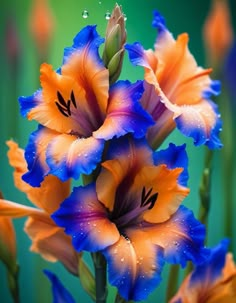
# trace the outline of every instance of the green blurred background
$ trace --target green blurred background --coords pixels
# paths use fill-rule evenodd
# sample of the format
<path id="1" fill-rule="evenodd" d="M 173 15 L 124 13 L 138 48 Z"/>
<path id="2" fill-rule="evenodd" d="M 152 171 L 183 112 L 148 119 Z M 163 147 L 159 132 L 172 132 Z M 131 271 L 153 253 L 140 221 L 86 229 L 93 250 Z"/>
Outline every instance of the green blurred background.
<path id="1" fill-rule="evenodd" d="M 121 5 L 127 17 L 126 23 L 129 43 L 140 41 L 147 48 L 152 48 L 156 35 L 156 31 L 151 25 L 153 9 L 157 9 L 165 16 L 168 27 L 175 36 L 183 32 L 189 32 L 190 42 L 189 46 L 199 65 L 205 66 L 204 49 L 202 34 L 202 27 L 210 6 L 210 1 L 204 0 L 148 0 L 122 0 L 118 1 L 106 0 L 99 1 L 95 0 L 49 0 L 54 20 L 54 30 L 50 45 L 50 51 L 46 60 L 56 69 L 62 62 L 63 48 L 72 44 L 72 39 L 81 28 L 89 24 L 98 24 L 97 30 L 104 37 L 107 22 L 105 15 L 107 11 L 111 12 L 116 2 Z M 25 196 L 14 188 L 12 176 L 12 171 L 7 162 L 5 140 L 13 138 L 24 148 L 28 140 L 28 136 L 35 128 L 36 124 L 25 120 L 20 116 L 17 97 L 21 95 L 30 96 L 39 86 L 39 61 L 34 43 L 29 31 L 29 21 L 33 0 L 2 0 L 0 11 L 0 65 L 2 74 L 0 84 L 0 129 L 1 133 L 0 140 L 0 187 L 6 199 L 27 204 Z M 50 264 L 41 259 L 39 255 L 29 252 L 30 241 L 23 231 L 24 219 L 15 220 L 17 236 L 18 259 L 20 264 L 20 280 L 21 302 L 44 303 L 52 301 L 49 283 L 42 273 L 42 268 L 47 268 L 58 274 L 61 280 L 73 294 L 77 302 L 90 302 L 89 298 L 83 291 L 78 280 L 68 274 L 61 264 Z M 224 213 L 224 202 L 222 188 L 220 151 L 216 151 L 214 155 L 212 182 L 212 207 L 209 220 L 209 245 L 216 245 L 224 235 L 222 214 Z M 190 176 L 189 185 L 191 192 L 184 204 L 194 210 L 196 215 L 198 210 L 198 189 L 203 166 L 204 147 L 197 148 L 193 147 L 192 140 L 183 137 L 176 131 L 166 140 L 164 146 L 171 142 L 178 144 L 187 143 L 187 150 L 189 154 L 189 168 Z M 20 49 L 20 60 L 17 74 L 12 78 L 7 55 L 6 42 L 7 23 L 11 18 L 15 23 Z M 0 303 L 12 302 L 7 288 L 5 268 L 0 263 Z M 166 266 L 163 273 L 163 282 L 157 290 L 145 302 L 164 302 L 166 281 L 169 268 Z M 131 66 L 126 58 L 121 78 L 127 78 L 133 81 L 142 77 L 142 70 Z M 233 24 L 235 19 L 235 1 L 231 0 L 230 4 L 232 13 Z M 83 18 L 82 13 L 85 9 L 89 12 L 88 18 Z M 113 301 L 110 296 L 108 303 Z"/>

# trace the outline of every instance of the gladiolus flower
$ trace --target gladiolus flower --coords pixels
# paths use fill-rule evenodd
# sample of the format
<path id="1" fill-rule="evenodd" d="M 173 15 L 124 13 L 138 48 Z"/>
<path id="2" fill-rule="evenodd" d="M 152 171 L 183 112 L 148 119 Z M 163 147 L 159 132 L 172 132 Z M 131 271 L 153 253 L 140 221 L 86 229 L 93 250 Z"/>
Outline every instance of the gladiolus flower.
<path id="1" fill-rule="evenodd" d="M 187 261 L 191 260 L 195 263 L 202 262 L 206 256 L 207 252 L 203 247 L 204 231 L 203 225 L 195 219 L 191 211 L 179 204 L 190 191 L 186 187 L 186 167 L 180 167 L 187 163 L 184 147 L 178 148 L 171 144 L 165 152 L 155 154 L 155 158 L 144 140 L 132 140 L 125 137 L 121 139 L 111 141 L 108 153 L 108 160 L 102 163 L 102 169 L 95 183 L 91 183 L 86 186 L 74 188 L 71 196 L 64 201 L 52 217 L 58 225 L 65 228 L 65 232 L 72 236 L 73 245 L 78 252 L 85 250 L 92 252 L 99 251 L 103 253 L 108 263 L 108 272 L 110 283 L 118 288 L 120 295 L 127 300 L 143 300 L 159 283 L 161 279 L 161 273 L 164 262 L 177 263 L 185 266 Z"/>
<path id="2" fill-rule="evenodd" d="M 219 245 L 212 249 L 211 254 L 208 260 L 200 265 L 196 266 L 192 273 L 187 276 L 180 288 L 177 294 L 171 299 L 170 303 L 202 303 L 200 302 L 209 303 L 232 303 L 236 302 L 236 267 L 234 263 L 232 258 L 232 254 L 228 253 L 227 255 L 227 242 L 229 241 L 223 240 Z"/>
<path id="3" fill-rule="evenodd" d="M 185 135 L 193 138 L 195 145 L 205 144 L 210 148 L 216 148 L 222 146 L 218 136 L 221 129 L 221 122 L 217 107 L 209 98 L 212 94 L 217 95 L 220 89 L 218 81 L 212 81 L 209 76 L 211 69 L 205 69 L 198 67 L 194 58 L 188 48 L 188 35 L 185 33 L 178 36 L 176 41 L 166 27 L 164 18 L 156 11 L 154 14 L 153 26 L 158 29 L 158 37 L 157 37 L 154 50 L 145 50 L 139 42 L 132 45 L 126 45 L 131 61 L 135 65 L 139 65 L 144 67 L 146 84 L 144 93 L 141 99 L 141 102 L 144 108 L 154 119 L 155 125 L 149 128 L 147 134 L 148 141 L 155 150 L 172 130 L 176 127 Z"/>
<path id="4" fill-rule="evenodd" d="M 233 33 L 230 15 L 230 11 L 228 5 L 228 0 L 213 0 L 210 12 L 206 19 L 203 29 L 203 35 L 207 53 L 209 61 L 213 66 L 217 66 L 218 62 L 222 61 L 225 57 L 229 49 L 232 44 L 233 38 Z"/>
<path id="5" fill-rule="evenodd" d="M 54 176 L 48 176 L 42 183 L 40 188 L 34 188 L 32 187 L 21 179 L 22 175 L 27 171 L 27 165 L 24 156 L 24 151 L 18 147 L 16 143 L 12 141 L 8 141 L 9 150 L 8 155 L 11 166 L 15 169 L 14 176 L 15 186 L 26 194 L 29 199 L 36 207 L 30 207 L 5 200 L 0 200 L 0 210 L 1 220 L 9 220 L 9 218 L 29 217 L 25 224 L 25 231 L 32 240 L 31 250 L 42 255 L 47 261 L 54 262 L 58 260 L 63 263 L 66 268 L 76 276 L 78 268 L 78 255 L 75 251 L 72 246 L 70 237 L 64 234 L 63 230 L 56 225 L 50 216 L 59 206 L 62 201 L 69 195 L 70 185 L 70 181 L 64 182 L 64 183 Z"/>
<path id="6" fill-rule="evenodd" d="M 47 0 L 34 0 L 33 3 L 30 16 L 30 20 L 29 24 L 31 32 L 40 55 L 43 59 L 45 57 L 48 51 L 49 44 L 52 36 L 54 26 L 54 22 L 51 10 L 50 9 Z"/>
<path id="7" fill-rule="evenodd" d="M 131 132 L 136 139 L 144 136 L 148 127 L 153 124 L 153 119 L 142 108 L 139 102 L 143 89 L 142 81 L 132 84 L 128 81 L 118 81 L 109 88 L 109 74 L 98 54 L 98 48 L 103 41 L 96 31 L 95 26 L 87 26 L 78 33 L 74 40 L 73 46 L 65 49 L 63 66 L 58 71 L 54 71 L 50 65 L 44 63 L 41 67 L 41 81 L 42 89 L 37 91 L 33 96 L 20 98 L 22 116 L 27 116 L 29 120 L 34 119 L 44 126 L 32 134 L 26 150 L 26 156 L 29 172 L 23 176 L 24 180 L 33 186 L 38 186 L 45 176 L 49 174 L 57 175 L 63 182 L 71 177 L 77 179 L 82 174 L 90 174 L 101 160 L 105 142 L 115 137 L 119 137 Z"/>

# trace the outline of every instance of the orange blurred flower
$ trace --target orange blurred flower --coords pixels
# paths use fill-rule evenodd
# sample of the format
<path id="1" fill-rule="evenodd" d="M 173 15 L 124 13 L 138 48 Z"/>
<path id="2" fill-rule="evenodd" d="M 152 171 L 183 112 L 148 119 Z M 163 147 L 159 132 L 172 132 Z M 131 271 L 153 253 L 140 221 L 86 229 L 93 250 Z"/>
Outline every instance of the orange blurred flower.
<path id="1" fill-rule="evenodd" d="M 15 264 L 16 256 L 16 239 L 14 227 L 11 219 L 7 217 L 0 217 L 0 260 L 2 260 L 8 268 L 10 271 L 12 265 Z"/>
<path id="2" fill-rule="evenodd" d="M 54 19 L 47 0 L 34 0 L 33 3 L 30 15 L 29 25 L 32 36 L 35 41 L 37 47 L 39 52 L 39 54 L 43 59 L 47 54 L 50 41 L 50 40 L 52 36 L 54 25 Z"/>
<path id="3" fill-rule="evenodd" d="M 229 8 L 227 0 L 213 0 L 210 12 L 206 19 L 203 29 L 203 35 L 206 48 L 208 55 L 209 62 L 214 66 L 216 65 L 218 61 L 223 59 L 232 43 L 233 37 L 233 33 L 231 21 Z"/>
<path id="4" fill-rule="evenodd" d="M 28 198 L 36 207 L 31 207 L 5 200 L 0 199 L 0 211 L 1 215 L 0 220 L 0 230 L 1 228 L 1 220 L 6 225 L 3 232 L 8 239 L 13 238 L 9 236 L 10 232 L 10 227 L 8 222 L 9 218 L 29 217 L 25 225 L 25 231 L 31 239 L 32 241 L 31 251 L 39 253 L 47 260 L 51 262 L 54 262 L 58 260 L 72 273 L 77 275 L 78 265 L 78 253 L 76 253 L 72 246 L 70 237 L 65 234 L 62 228 L 58 227 L 50 217 L 53 212 L 58 208 L 60 204 L 70 193 L 70 181 L 64 182 L 60 181 L 57 177 L 51 175 L 45 178 L 40 187 L 36 188 L 32 187 L 21 179 L 22 175 L 27 171 L 27 165 L 24 156 L 24 150 L 20 149 L 14 141 L 8 141 L 9 150 L 8 154 L 10 165 L 15 169 L 14 174 L 14 178 L 15 186 L 26 194 Z"/>

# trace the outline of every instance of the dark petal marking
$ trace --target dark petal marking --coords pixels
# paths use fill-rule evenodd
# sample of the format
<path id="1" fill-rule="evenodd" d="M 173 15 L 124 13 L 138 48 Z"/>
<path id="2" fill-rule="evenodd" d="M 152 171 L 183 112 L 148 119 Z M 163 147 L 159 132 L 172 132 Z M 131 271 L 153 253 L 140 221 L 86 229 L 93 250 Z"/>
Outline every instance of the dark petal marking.
<path id="1" fill-rule="evenodd" d="M 152 189 L 151 187 L 147 193 L 146 192 L 145 186 L 144 188 L 143 186 L 141 197 L 141 207 L 144 207 L 150 204 L 150 207 L 149 205 L 148 209 L 152 209 L 153 208 L 158 197 L 158 193 L 154 193 L 151 197 L 150 195 L 152 191 Z"/>
<path id="2" fill-rule="evenodd" d="M 149 209 L 152 209 L 153 208 L 158 197 L 158 193 L 156 193 L 152 195 L 147 201 L 144 205 L 145 206 L 149 204 L 151 205 L 147 208 Z"/>
<path id="3" fill-rule="evenodd" d="M 70 95 L 71 99 L 71 100 L 75 108 L 77 108 L 77 106 L 75 98 L 73 91 L 72 89 L 71 96 Z"/>
<path id="4" fill-rule="evenodd" d="M 65 107 L 67 108 L 67 105 L 63 97 L 59 91 L 57 91 L 57 95 L 59 103 Z"/>
<path id="5" fill-rule="evenodd" d="M 59 110 L 64 116 L 69 117 L 69 116 L 65 111 L 66 109 L 61 106 L 58 102 L 55 102 L 56 105 Z"/>
<path id="6" fill-rule="evenodd" d="M 71 100 L 68 100 L 67 105 L 67 107 L 68 115 L 71 116 L 71 109 L 70 111 Z"/>
<path id="7" fill-rule="evenodd" d="M 145 187 L 143 187 L 142 192 L 141 202 L 141 206 L 142 206 L 146 205 L 144 204 L 146 200 L 151 193 L 152 191 L 152 187 L 147 193 L 146 195 L 146 191 Z"/>

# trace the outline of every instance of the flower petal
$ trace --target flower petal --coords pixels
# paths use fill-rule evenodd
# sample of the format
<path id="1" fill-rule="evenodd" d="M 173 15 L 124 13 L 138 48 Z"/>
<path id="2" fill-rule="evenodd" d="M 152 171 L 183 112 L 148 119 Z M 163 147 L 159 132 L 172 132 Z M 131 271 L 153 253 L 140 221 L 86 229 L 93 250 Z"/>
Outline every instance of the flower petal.
<path id="1" fill-rule="evenodd" d="M 182 284 L 177 293 L 171 300 L 170 303 L 175 303 L 180 302 L 184 303 L 201 302 L 212 302 L 222 303 L 227 302 L 231 303 L 235 302 L 236 294 L 235 288 L 236 284 L 236 268 L 234 263 L 230 257 L 230 254 L 226 254 L 227 252 L 228 241 L 225 239 L 215 247 L 211 249 L 209 257 L 206 261 L 201 264 L 196 266 L 194 270 L 188 275 Z M 227 275 L 224 274 L 227 272 Z"/>
<path id="2" fill-rule="evenodd" d="M 64 227 L 67 234 L 72 236 L 72 241 L 75 248 L 78 251 L 86 250 L 91 252 L 95 251 L 99 251 L 103 249 L 117 241 L 119 237 L 119 233 L 114 223 L 113 223 L 108 219 L 108 215 L 105 207 L 98 201 L 95 190 L 95 185 L 92 183 L 86 186 L 74 188 L 73 192 L 69 198 L 64 201 L 58 211 L 57 211 L 51 216 L 58 226 Z"/>
<path id="3" fill-rule="evenodd" d="M 193 213 L 184 206 L 180 206 L 178 210 L 169 220 L 159 224 L 155 224 L 151 227 L 143 227 L 149 236 L 155 244 L 163 247 L 164 251 L 164 257 L 166 261 L 175 264 L 181 264 L 182 268 L 186 266 L 187 261 L 191 261 L 195 264 L 199 264 L 203 262 L 209 255 L 209 249 L 204 248 L 205 228 L 201 223 L 194 218 Z"/>
<path id="4" fill-rule="evenodd" d="M 102 126 L 98 130 L 93 133 L 96 138 L 110 139 L 115 136 L 118 137 L 122 136 L 128 133 L 133 133 L 134 138 L 139 138 L 144 136 L 148 127 L 153 124 L 153 120 L 149 114 L 143 110 L 139 102 L 141 96 L 143 91 L 143 85 L 141 81 L 139 81 L 132 85 L 129 81 L 119 81 L 111 87 L 110 92 L 109 102 L 107 114 L 106 118 Z"/>
<path id="5" fill-rule="evenodd" d="M 109 281 L 112 285 L 117 287 L 120 294 L 125 300 L 132 300 L 137 301 L 146 299 L 149 294 L 153 291 L 160 282 L 161 278 L 160 274 L 164 264 L 162 248 L 151 243 L 142 231 L 136 230 L 127 230 L 127 234 L 130 240 L 128 240 L 122 236 L 120 238 L 117 242 L 103 251 L 108 263 L 108 269 Z"/>
<path id="6" fill-rule="evenodd" d="M 27 162 L 28 166 L 28 171 L 22 177 L 23 180 L 29 184 L 34 187 L 38 187 L 48 173 L 49 172 L 49 168 L 46 162 L 46 150 L 49 143 L 58 133 L 49 129 L 39 126 L 37 130 L 30 135 L 29 141 L 27 146 L 25 150 L 25 158 Z"/>
<path id="7" fill-rule="evenodd" d="M 41 98 L 36 99 L 31 109 L 28 113 L 27 116 L 29 120 L 33 119 L 37 121 L 41 124 L 53 130 L 63 133 L 76 133 L 80 136 L 89 136 L 97 126 L 97 119 L 94 118 L 88 107 L 84 89 L 77 84 L 75 79 L 69 76 L 62 75 L 54 71 L 51 65 L 45 63 L 42 64 L 40 69 L 41 73 L 40 80 L 42 88 Z"/>
<path id="8" fill-rule="evenodd" d="M 139 206 L 142 197 L 142 193 L 143 187 L 147 193 L 150 189 L 151 191 L 150 195 L 155 194 L 157 195 L 156 199 L 153 204 L 144 212 L 143 216 L 144 220 L 153 223 L 158 223 L 163 222 L 169 219 L 171 215 L 175 213 L 183 199 L 188 195 L 189 189 L 178 184 L 178 180 L 179 176 L 182 171 L 182 168 L 176 168 L 171 170 L 166 167 L 166 165 L 161 165 L 157 166 L 144 166 L 136 176 L 133 184 L 129 191 L 133 193 L 134 197 L 136 192 L 136 200 Z M 141 207 L 146 206 L 141 203 Z"/>
<path id="9" fill-rule="evenodd" d="M 49 144 L 46 155 L 47 155 L 47 162 L 50 169 L 49 173 L 55 175 L 63 181 L 73 178 L 78 179 L 81 174 L 89 174 L 95 169 L 97 165 L 101 160 L 103 150 L 104 142 L 103 140 L 96 139 L 92 137 L 84 138 L 78 138 L 77 136 L 62 134 L 54 137 Z"/>
<path id="10" fill-rule="evenodd" d="M 47 215 L 42 211 L 36 208 L 31 207 L 16 203 L 11 201 L 0 199 L 0 210 L 1 216 L 3 216 L 15 218 L 19 218 L 32 215 L 38 217 L 47 217 Z"/>
<path id="11" fill-rule="evenodd" d="M 154 161 L 155 165 L 166 164 L 168 169 L 172 169 L 180 167 L 184 169 L 183 170 L 179 176 L 178 179 L 178 183 L 183 186 L 187 186 L 188 176 L 189 178 L 187 167 L 188 169 L 188 157 L 185 149 L 186 145 L 185 144 L 181 146 L 176 146 L 172 143 L 170 143 L 168 148 L 164 150 L 161 150 L 155 153 L 154 154 Z"/>
<path id="12" fill-rule="evenodd" d="M 175 119 L 177 127 L 184 135 L 192 137 L 196 146 L 200 145 L 205 144 L 212 149 L 222 147 L 222 144 L 219 138 L 219 134 L 222 129 L 222 122 L 219 117 L 220 117 L 217 107 L 214 103 L 209 100 L 203 100 L 198 104 L 190 106 L 186 106 L 180 107 L 181 114 Z"/>
<path id="13" fill-rule="evenodd" d="M 0 260 L 2 260 L 10 269 L 16 259 L 16 236 L 13 223 L 11 219 L 12 218 L 0 216 Z"/>
<path id="14" fill-rule="evenodd" d="M 76 80 L 79 86 L 85 90 L 86 98 L 91 112 L 98 118 L 104 118 L 107 107 L 108 98 L 109 76 L 108 70 L 104 66 L 102 61 L 99 56 L 98 49 L 104 39 L 99 36 L 96 30 L 96 26 L 87 26 L 81 30 L 74 39 L 74 43 L 72 47 L 65 48 L 64 59 L 61 71 L 62 75 L 69 76 Z"/>
<path id="15" fill-rule="evenodd" d="M 213 249 L 211 250 L 211 254 L 206 263 L 201 264 L 196 267 L 191 276 L 190 281 L 191 287 L 193 287 L 195 283 L 199 284 L 200 283 L 209 284 L 213 283 L 221 276 L 222 272 L 222 270 L 225 264 L 225 260 L 228 247 L 228 240 L 224 239 L 226 240 L 222 240 L 220 244 Z"/>
<path id="16" fill-rule="evenodd" d="M 148 135 L 148 139 L 151 145 L 155 149 L 160 143 L 160 139 L 164 139 L 175 127 L 172 119 L 174 118 L 178 128 L 183 134 L 194 138 L 196 145 L 205 144 L 210 148 L 217 148 L 221 146 L 219 138 L 219 133 L 221 126 L 221 122 L 215 105 L 209 99 L 212 94 L 216 96 L 219 92 L 219 82 L 212 81 L 209 76 L 210 69 L 205 70 L 198 66 L 194 58 L 188 48 L 188 34 L 183 34 L 178 36 L 176 41 L 165 26 L 163 17 L 157 12 L 155 12 L 154 21 L 154 25 L 160 32 L 157 38 L 154 51 L 151 50 L 145 51 L 140 44 L 126 45 L 132 64 L 144 66 L 145 72 L 145 79 L 149 84 L 154 85 L 157 98 L 154 98 L 153 94 L 144 94 L 144 98 L 151 98 L 155 101 L 155 106 L 151 106 L 155 109 L 156 120 L 157 125 L 149 130 L 154 136 Z M 164 118 L 160 119 L 160 102 L 162 102 L 169 111 L 173 113 L 172 118 L 162 105 Z M 146 100 L 142 100 L 142 104 L 151 104 Z M 160 127 L 165 130 L 160 131 Z M 154 130 L 158 134 L 154 135 Z M 152 116 L 154 114 L 148 111 Z M 189 122 L 191 122 L 189 131 Z"/>
<path id="17" fill-rule="evenodd" d="M 78 274 L 78 253 L 74 249 L 72 245 L 71 238 L 64 233 L 63 229 L 55 225 L 55 224 L 52 220 L 48 220 L 48 223 L 44 220 L 39 220 L 39 218 L 30 217 L 27 221 L 25 225 L 24 230 L 28 235 L 32 241 L 31 250 L 32 251 L 39 254 L 48 261 L 52 262 L 59 261 L 73 274 L 76 275 Z"/>
<path id="18" fill-rule="evenodd" d="M 44 274 L 47 276 L 51 283 L 52 290 L 53 296 L 53 303 L 75 303 L 75 301 L 69 292 L 62 284 L 55 274 L 54 274 L 48 270 L 43 270 Z"/>
<path id="19" fill-rule="evenodd" d="M 132 179 L 133 174 L 141 168 L 144 164 L 151 165 L 153 162 L 152 156 L 152 152 L 146 141 L 144 139 L 136 140 L 132 140 L 127 137 L 123 137 L 116 140 L 112 140 L 110 143 L 109 148 L 107 152 L 107 158 L 109 160 L 102 163 L 102 169 L 97 179 L 96 184 L 96 189 L 99 201 L 100 201 L 111 211 L 113 210 L 115 199 L 117 189 L 121 183 L 125 178 L 127 187 L 128 181 L 129 175 Z"/>
<path id="20" fill-rule="evenodd" d="M 39 208 L 44 210 L 50 214 L 56 210 L 61 202 L 67 197 L 69 196 L 70 188 L 70 181 L 63 182 L 56 177 L 51 175 L 46 177 L 42 182 L 40 187 L 36 188 L 31 186 L 27 183 L 22 180 L 22 175 L 27 172 L 27 164 L 24 158 L 24 150 L 19 148 L 17 144 L 13 141 L 7 141 L 7 145 L 9 146 L 8 156 L 10 164 L 14 169 L 14 182 L 16 187 L 27 195 L 28 199 L 35 205 Z"/>

